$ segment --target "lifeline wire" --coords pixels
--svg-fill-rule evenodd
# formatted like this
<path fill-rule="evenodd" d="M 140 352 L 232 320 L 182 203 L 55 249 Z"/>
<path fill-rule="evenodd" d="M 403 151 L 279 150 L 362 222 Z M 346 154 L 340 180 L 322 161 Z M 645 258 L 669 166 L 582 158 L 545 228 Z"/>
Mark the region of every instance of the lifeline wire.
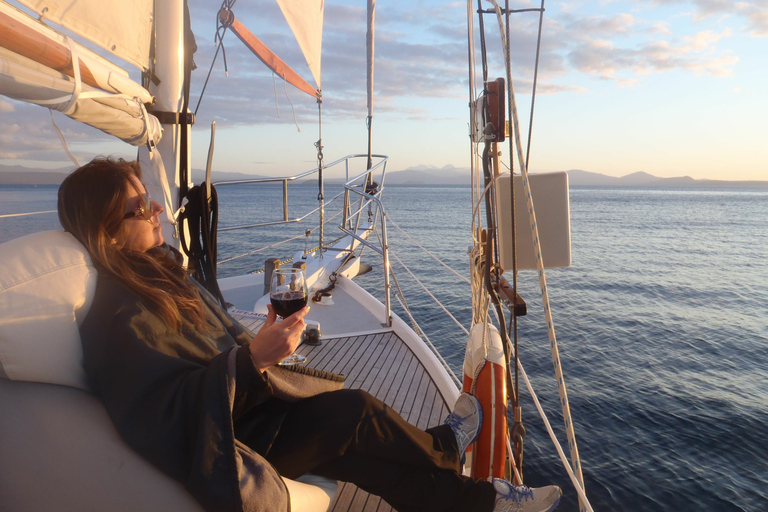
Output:
<path fill-rule="evenodd" d="M 469 335 L 469 331 L 447 310 L 444 306 L 413 273 L 408 268 L 399 258 L 398 256 L 391 252 L 391 254 L 403 267 L 411 276 L 424 290 L 458 326 L 466 335 Z"/>
<path fill-rule="evenodd" d="M 47 211 L 43 211 L 24 213 L 10 214 L 0 215 L 0 218 L 6 218 L 17 217 L 35 215 L 44 214 L 57 213 L 57 210 L 51 210 Z"/>
<path fill-rule="evenodd" d="M 391 214 L 388 214 L 387 217 L 390 223 L 391 223 L 410 240 L 417 246 L 443 266 L 447 269 L 465 282 L 470 284 L 470 280 L 460 274 L 442 261 L 428 250 L 422 246 L 406 233 L 400 226 L 396 224 L 392 218 Z"/>

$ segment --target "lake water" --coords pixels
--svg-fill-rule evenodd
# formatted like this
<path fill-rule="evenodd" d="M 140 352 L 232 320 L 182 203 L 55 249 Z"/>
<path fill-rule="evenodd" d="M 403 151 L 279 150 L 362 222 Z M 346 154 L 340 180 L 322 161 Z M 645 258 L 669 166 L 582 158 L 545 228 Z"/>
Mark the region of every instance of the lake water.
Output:
<path fill-rule="evenodd" d="M 588 495 L 595 510 L 602 511 L 768 511 L 768 189 L 627 189 L 573 188 L 570 192 L 573 266 L 547 271 L 550 298 Z M 385 189 L 385 206 L 392 221 L 459 273 L 466 276 L 470 202 L 469 189 L 449 187 L 392 187 Z M 566 443 L 535 272 L 520 272 L 519 289 L 528 304 L 528 315 L 520 319 L 521 360 L 562 443 Z M 469 321 L 469 286 L 442 268 L 388 224 L 392 250 L 465 327 Z M 526 431 L 524 473 L 528 485 L 560 484 L 566 494 L 558 510 L 577 511 L 575 494 L 525 390 L 521 390 Z M 457 373 L 461 367 L 464 334 L 420 289 L 395 259 L 394 272 L 420 325 Z M 220 189 L 221 227 L 245 222 L 245 214 L 261 219 L 274 218 L 279 204 L 237 188 Z M 0 214 L 55 209 L 55 187 L 0 187 Z M 295 228 L 296 244 L 250 255 L 219 265 L 220 277 L 259 269 L 265 257 L 290 255 L 304 247 L 303 228 Z M 32 231 L 57 227 L 55 214 L 0 220 L 0 241 Z M 219 260 L 250 253 L 252 242 L 264 238 L 257 231 L 219 234 Z M 375 286 L 381 282 L 381 264 L 370 250 L 366 261 L 375 271 L 358 279 L 362 284 Z M 307 242 L 310 248 L 318 244 L 316 231 Z"/>

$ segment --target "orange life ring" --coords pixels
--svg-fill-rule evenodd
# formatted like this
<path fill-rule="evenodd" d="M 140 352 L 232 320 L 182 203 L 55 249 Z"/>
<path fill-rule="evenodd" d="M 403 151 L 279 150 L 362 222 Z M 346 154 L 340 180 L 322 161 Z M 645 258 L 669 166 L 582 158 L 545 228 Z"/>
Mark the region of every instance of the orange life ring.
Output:
<path fill-rule="evenodd" d="M 508 401 L 505 357 L 501 338 L 496 328 L 491 325 L 477 324 L 471 328 L 464 361 L 464 376 L 463 391 L 473 394 L 480 401 L 483 414 L 483 424 L 477 441 L 468 449 L 467 458 L 471 477 L 485 479 L 506 477 L 507 406 Z"/>

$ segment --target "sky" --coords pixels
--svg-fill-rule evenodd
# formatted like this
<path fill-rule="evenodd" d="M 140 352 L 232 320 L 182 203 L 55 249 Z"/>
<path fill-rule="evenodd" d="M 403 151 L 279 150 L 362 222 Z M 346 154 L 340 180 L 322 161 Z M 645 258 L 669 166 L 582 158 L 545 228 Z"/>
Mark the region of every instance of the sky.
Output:
<path fill-rule="evenodd" d="M 564 2 L 549 0 L 545 5 L 529 167 L 532 172 L 577 169 L 617 176 L 643 171 L 661 177 L 689 176 L 699 179 L 768 181 L 768 0 L 575 0 Z M 310 170 L 317 162 L 316 142 L 321 136 L 325 163 L 349 154 L 367 152 L 365 85 L 365 0 L 326 0 L 322 59 L 322 127 L 315 100 L 273 76 L 230 32 L 225 38 L 227 72 L 220 52 L 198 109 L 197 104 L 214 55 L 215 17 L 219 1 L 189 0 L 197 46 L 190 105 L 198 111 L 193 133 L 193 168 L 205 168 L 211 121 L 216 120 L 215 170 L 279 176 Z M 380 0 L 377 4 L 375 94 L 373 121 L 373 152 L 389 155 L 389 172 L 418 167 L 470 166 L 466 3 L 431 0 Z M 70 164 L 53 129 L 48 110 L 0 97 L 0 164 L 56 169 Z M 278 7 L 270 0 L 238 1 L 232 9 L 239 20 L 310 83 L 313 79 Z M 513 79 L 525 147 L 527 141 L 539 13 L 514 14 L 510 40 Z M 56 113 L 56 120 L 74 154 L 83 162 L 101 153 L 135 157 L 135 149 Z M 490 78 L 505 76 L 496 16 L 485 16 L 485 30 Z M 512 9 L 539 7 L 540 2 L 510 1 Z M 508 147 L 502 148 L 502 159 L 508 160 Z"/>

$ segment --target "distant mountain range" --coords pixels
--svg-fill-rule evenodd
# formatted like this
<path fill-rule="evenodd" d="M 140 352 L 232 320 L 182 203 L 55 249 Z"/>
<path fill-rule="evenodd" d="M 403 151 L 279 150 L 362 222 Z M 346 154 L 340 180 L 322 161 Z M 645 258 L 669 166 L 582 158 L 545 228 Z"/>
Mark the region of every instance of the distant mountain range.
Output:
<path fill-rule="evenodd" d="M 606 186 L 617 187 L 628 186 L 635 187 L 639 186 L 648 187 L 688 187 L 692 186 L 701 187 L 768 187 L 768 181 L 738 181 L 695 179 L 688 176 L 669 178 L 660 178 L 644 172 L 638 172 L 620 177 L 613 177 L 602 174 L 578 170 L 568 170 L 570 186 Z"/>
<path fill-rule="evenodd" d="M 570 186 L 638 187 L 677 187 L 681 186 L 722 187 L 768 187 L 768 181 L 745 181 L 701 180 L 688 177 L 662 178 L 643 172 L 638 172 L 620 177 L 614 177 L 603 174 L 574 169 L 568 171 Z M 469 168 L 456 168 L 451 165 L 440 168 L 422 165 L 399 171 L 389 172 L 386 177 L 386 185 L 469 185 Z M 8 166 L 0 165 L 0 184 L 5 185 L 13 184 L 32 185 L 59 185 L 73 167 L 68 167 L 49 170 L 27 168 L 20 166 Z M 231 172 L 213 172 L 213 181 L 227 181 L 264 178 L 265 176 Z M 195 169 L 192 173 L 194 182 L 203 181 L 204 171 Z M 340 180 L 328 180 L 334 182 Z"/>
<path fill-rule="evenodd" d="M 741 181 L 707 180 L 694 179 L 690 177 L 660 178 L 644 172 L 637 172 L 621 177 L 614 177 L 603 174 L 574 169 L 568 171 L 570 186 L 633 187 L 641 186 L 648 187 L 676 187 L 680 186 L 727 187 L 768 187 L 768 181 Z M 440 168 L 425 166 L 414 167 L 401 171 L 387 173 L 386 184 L 391 185 L 427 185 L 431 184 L 448 185 L 468 185 L 469 168 L 457 168 L 451 165 Z"/>

